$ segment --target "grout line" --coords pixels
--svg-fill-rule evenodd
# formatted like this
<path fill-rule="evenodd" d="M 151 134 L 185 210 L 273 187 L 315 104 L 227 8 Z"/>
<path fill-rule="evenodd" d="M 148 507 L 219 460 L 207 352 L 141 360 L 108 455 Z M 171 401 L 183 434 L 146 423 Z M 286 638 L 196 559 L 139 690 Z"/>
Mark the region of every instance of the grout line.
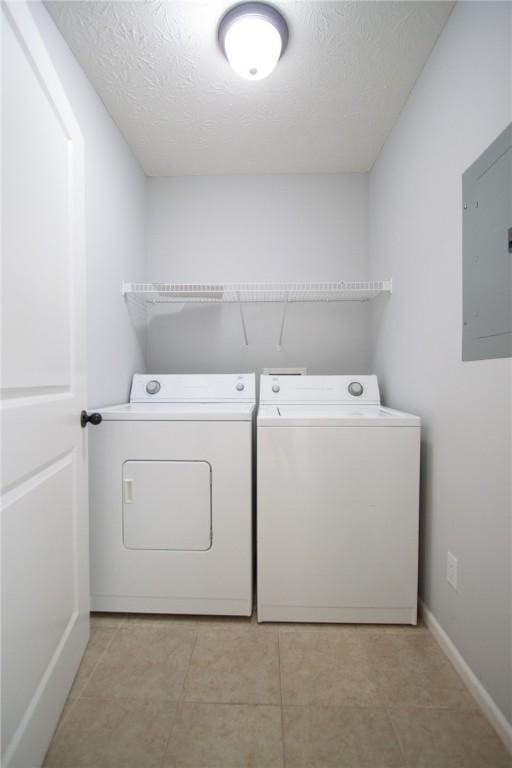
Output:
<path fill-rule="evenodd" d="M 194 631 L 196 631 L 196 636 L 190 652 L 188 662 L 184 674 L 181 688 L 180 693 L 178 697 L 178 702 L 185 702 L 185 685 L 187 676 L 191 666 L 192 658 L 198 643 L 200 633 L 198 628 Z"/>
<path fill-rule="evenodd" d="M 169 732 L 162 755 L 162 760 L 161 764 L 162 768 L 165 768 L 166 759 L 168 754 L 168 750 L 173 734 L 181 715 L 183 702 L 178 700 L 175 704 L 175 716 L 174 721 L 171 726 Z"/>
<path fill-rule="evenodd" d="M 100 701 L 119 702 L 128 701 L 138 703 L 149 703 L 169 705 L 173 705 L 178 703 L 178 701 L 173 699 L 167 699 L 151 697 L 138 697 L 133 695 L 113 696 L 97 694 L 91 696 L 83 696 L 82 698 L 90 702 L 96 700 Z"/>
<path fill-rule="evenodd" d="M 78 693 L 76 697 L 76 701 L 81 698 L 84 698 L 83 693 L 90 682 L 98 667 L 101 662 L 110 648 L 119 631 L 121 625 L 119 625 L 115 628 L 111 627 L 106 627 L 103 629 L 113 629 L 114 631 L 112 636 L 101 654 L 93 667 L 91 672 L 85 681 L 82 687 Z M 97 629 L 102 629 L 98 627 L 93 627 L 91 633 L 91 640 L 93 632 Z"/>
<path fill-rule="evenodd" d="M 195 630 L 196 634 L 195 639 L 190 652 L 188 662 L 183 677 L 181 689 L 177 700 L 175 704 L 175 718 L 168 735 L 163 753 L 161 767 L 165 768 L 165 765 L 169 747 L 174 731 L 181 716 L 184 703 L 185 705 L 185 682 L 191 665 L 193 654 L 197 645 L 199 637 L 199 626 Z"/>
<path fill-rule="evenodd" d="M 386 714 L 390 723 L 401 752 L 403 759 L 405 768 L 409 768 L 409 762 L 397 730 L 394 724 L 391 716 L 389 711 L 389 707 L 386 705 L 385 710 Z"/>
<path fill-rule="evenodd" d="M 266 702 L 259 701 L 235 700 L 228 701 L 224 700 L 180 699 L 165 699 L 150 697 L 136 697 L 132 695 L 125 695 L 121 697 L 96 694 L 92 696 L 82 696 L 81 698 L 88 700 L 123 701 L 149 702 L 167 704 L 189 704 L 209 706 L 235 706 L 277 708 L 281 707 L 280 703 L 266 701 Z M 308 704 L 287 704 L 282 706 L 288 709 L 295 709 L 302 710 L 313 709 L 337 709 L 372 711 L 376 710 L 387 711 L 387 707 L 383 705 L 327 704 L 313 702 Z M 420 708 L 423 709 L 435 709 L 440 712 L 468 712 L 468 710 L 461 710 L 445 708 Z M 406 708 L 415 708 L 408 704 Z M 398 706 L 393 708 L 400 708 L 399 704 Z"/>
<path fill-rule="evenodd" d="M 184 698 L 179 700 L 182 704 L 193 704 L 209 706 L 221 706 L 219 705 L 228 706 L 266 707 L 280 708 L 281 706 L 279 702 L 271 701 L 267 701 L 227 700 L 207 700 L 195 698 L 195 699 Z M 306 705 L 297 705 L 301 707 Z"/>
<path fill-rule="evenodd" d="M 90 674 L 82 685 L 77 694 L 73 698 L 69 698 L 69 694 L 58 722 L 48 749 L 49 750 L 52 742 L 59 728 L 68 718 L 74 709 L 78 701 L 84 698 L 89 698 L 82 695 L 85 690 L 97 668 L 100 662 L 109 648 L 115 637 L 119 628 L 108 627 L 107 629 L 114 629 L 113 635 L 104 650 L 100 655 Z M 92 628 L 91 626 L 91 639 L 94 630 L 98 627 Z M 90 639 L 89 642 L 84 653 L 84 659 L 90 642 Z M 74 686 L 74 680 L 72 686 Z"/>
<path fill-rule="evenodd" d="M 285 736 L 284 714 L 283 703 L 282 683 L 281 664 L 281 656 L 280 633 L 277 631 L 278 657 L 278 675 L 279 681 L 280 703 L 281 725 L 282 754 L 283 768 L 286 768 L 286 759 Z"/>

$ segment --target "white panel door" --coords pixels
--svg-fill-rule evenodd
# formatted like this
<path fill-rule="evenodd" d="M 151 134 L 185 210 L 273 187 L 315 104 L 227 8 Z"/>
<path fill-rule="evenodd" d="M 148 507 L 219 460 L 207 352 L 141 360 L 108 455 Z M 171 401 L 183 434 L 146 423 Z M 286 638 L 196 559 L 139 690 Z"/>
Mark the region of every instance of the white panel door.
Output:
<path fill-rule="evenodd" d="M 2 360 L 2 765 L 6 768 L 34 768 L 40 766 L 88 639 L 88 552 L 86 432 L 80 428 L 79 415 L 84 403 L 84 246 L 83 223 L 83 139 L 64 92 L 26 3 L 2 3 L 2 156 L 3 161 Z"/>

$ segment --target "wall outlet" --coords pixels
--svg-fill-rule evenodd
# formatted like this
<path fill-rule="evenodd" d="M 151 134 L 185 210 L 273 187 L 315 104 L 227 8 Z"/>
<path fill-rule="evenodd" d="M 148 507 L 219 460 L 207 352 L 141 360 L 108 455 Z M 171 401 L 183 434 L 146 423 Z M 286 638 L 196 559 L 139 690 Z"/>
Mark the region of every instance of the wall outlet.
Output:
<path fill-rule="evenodd" d="M 458 559 L 448 550 L 447 557 L 447 580 L 450 585 L 456 590 L 458 590 Z"/>

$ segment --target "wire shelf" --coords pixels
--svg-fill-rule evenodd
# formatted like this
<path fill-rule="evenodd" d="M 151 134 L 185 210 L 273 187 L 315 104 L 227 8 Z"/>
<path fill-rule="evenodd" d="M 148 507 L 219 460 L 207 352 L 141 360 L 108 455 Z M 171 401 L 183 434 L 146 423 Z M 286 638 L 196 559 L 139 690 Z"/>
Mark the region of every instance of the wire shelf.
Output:
<path fill-rule="evenodd" d="M 307 302 L 362 301 L 369 301 L 382 294 L 390 294 L 392 290 L 392 281 L 328 282 L 254 283 L 215 283 L 193 284 L 165 283 L 123 283 L 123 294 L 128 298 L 133 298 L 149 304 L 170 303 L 226 303 L 283 302 L 290 303 Z"/>

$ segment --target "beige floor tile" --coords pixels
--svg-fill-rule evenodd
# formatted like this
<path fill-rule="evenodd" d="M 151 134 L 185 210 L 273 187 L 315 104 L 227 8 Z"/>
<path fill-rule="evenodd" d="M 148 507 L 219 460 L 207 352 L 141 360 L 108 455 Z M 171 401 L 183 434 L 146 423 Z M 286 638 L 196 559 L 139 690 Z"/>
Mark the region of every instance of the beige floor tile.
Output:
<path fill-rule="evenodd" d="M 461 680 L 429 632 L 424 633 L 380 634 L 372 635 L 370 640 L 372 665 L 374 670 L 374 677 L 387 703 L 391 706 L 415 706 L 456 708 L 461 709 L 475 709 L 474 701 L 465 688 Z"/>
<path fill-rule="evenodd" d="M 117 630 L 113 628 L 94 627 L 91 627 L 91 636 L 84 655 L 73 684 L 69 697 L 71 699 L 75 698 L 79 696 L 92 674 L 96 666 L 111 642 Z"/>
<path fill-rule="evenodd" d="M 222 630 L 200 631 L 185 681 L 184 695 L 185 701 L 200 702 L 267 704 L 280 704 L 278 643 L 276 633 L 261 633 L 248 629 L 234 630 Z"/>
<path fill-rule="evenodd" d="M 405 765 L 401 750 L 388 715 L 384 709 L 337 707 L 283 707 L 286 764 L 287 768 L 398 768 Z"/>
<path fill-rule="evenodd" d="M 408 762 L 410 768 L 511 768 L 512 760 L 507 754 L 501 742 L 488 723 L 479 712 L 412 708 L 390 709 L 390 715 Z"/>
<path fill-rule="evenodd" d="M 275 706 L 215 704 L 183 704 L 170 740 L 164 768 L 280 768 L 283 764 L 281 713 L 280 707 Z"/>
<path fill-rule="evenodd" d="M 99 663 L 83 692 L 83 696 L 118 698 L 151 699 L 176 701 L 180 696 L 185 675 L 198 632 L 194 629 L 171 626 L 143 626 L 139 625 L 128 628 L 120 627 L 109 648 Z"/>
<path fill-rule="evenodd" d="M 125 614 L 120 613 L 92 612 L 90 618 L 91 628 L 117 628 L 124 622 Z"/>
<path fill-rule="evenodd" d="M 512 768 L 512 762 L 494 732 L 480 714 L 462 682 L 425 626 L 258 624 L 256 618 L 149 615 L 109 615 L 93 616 L 91 638 L 45 764 L 54 768 L 282 768 L 283 752 L 280 702 L 282 695 L 287 768 L 393 768 L 407 764 L 407 768 Z"/>
<path fill-rule="evenodd" d="M 46 768 L 160 768 L 176 713 L 176 704 L 157 702 L 97 699 L 80 699 L 74 703 L 69 713 L 62 721 L 54 737 L 44 764 Z"/>
<path fill-rule="evenodd" d="M 367 653 L 367 643 L 362 635 L 349 630 L 333 633 L 296 630 L 298 631 L 279 634 L 281 680 L 283 704 L 294 705 L 375 706 L 381 705 L 381 700 Z"/>

